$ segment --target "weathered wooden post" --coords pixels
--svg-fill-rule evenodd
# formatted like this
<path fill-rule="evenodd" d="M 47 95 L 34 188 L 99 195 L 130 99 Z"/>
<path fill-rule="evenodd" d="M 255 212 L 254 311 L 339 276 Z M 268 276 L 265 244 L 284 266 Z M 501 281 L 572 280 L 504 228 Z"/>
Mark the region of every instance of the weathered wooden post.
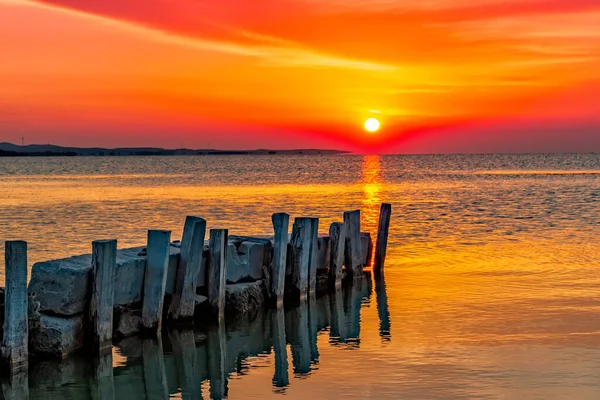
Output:
<path fill-rule="evenodd" d="M 344 223 L 334 222 L 330 227 L 329 231 L 331 242 L 331 257 L 329 278 L 331 283 L 336 288 L 341 287 L 342 279 L 342 270 L 344 262 L 344 258 L 346 238 L 346 226 Z"/>
<path fill-rule="evenodd" d="M 115 273 L 116 265 L 117 240 L 101 240 L 92 242 L 91 290 L 88 319 L 88 324 L 90 331 L 90 350 L 98 354 L 110 353 L 112 348 L 113 326 L 113 313 Z"/>
<path fill-rule="evenodd" d="M 144 281 L 144 293 L 142 313 L 142 325 L 144 330 L 159 333 L 161 329 L 165 290 L 170 249 L 170 238 L 171 232 L 163 230 L 149 230 L 148 235 L 146 265 Z"/>
<path fill-rule="evenodd" d="M 345 252 L 345 263 L 347 271 L 351 273 L 356 278 L 361 277 L 363 260 L 362 253 L 361 235 L 360 226 L 360 210 L 350 211 L 344 212 L 344 223 L 346 224 L 347 230 Z"/>
<path fill-rule="evenodd" d="M 319 218 L 310 218 L 311 222 L 310 243 L 309 275 L 308 289 L 309 295 L 316 292 L 317 277 L 318 259 L 318 234 Z"/>
<path fill-rule="evenodd" d="M 311 218 L 295 218 L 292 230 L 292 234 L 290 243 L 292 252 L 291 263 L 292 261 L 292 276 L 290 288 L 290 293 L 297 299 L 304 299 L 307 297 L 309 278 L 309 266 L 311 255 L 311 243 L 312 225 Z"/>
<path fill-rule="evenodd" d="M 26 370 L 28 365 L 28 305 L 27 282 L 27 243 L 23 241 L 6 241 L 5 246 L 5 282 L 6 282 L 4 311 L 5 315 L 4 330 L 1 351 L 3 365 L 11 374 Z"/>
<path fill-rule="evenodd" d="M 375 255 L 374 269 L 383 271 L 384 266 L 387 248 L 387 243 L 390 223 L 391 213 L 391 204 L 387 203 L 382 203 L 380 213 L 377 237 Z"/>
<path fill-rule="evenodd" d="M 185 221 L 182 239 L 180 256 L 175 283 L 175 287 L 168 313 L 168 319 L 176 321 L 181 321 L 192 320 L 194 315 L 195 302 L 198 273 L 202 260 L 202 254 L 206 230 L 206 221 L 201 218 L 193 216 L 188 216 Z"/>
<path fill-rule="evenodd" d="M 271 292 L 274 297 L 277 306 L 282 305 L 284 297 L 287 253 L 289 221 L 289 215 L 285 213 L 272 214 L 272 221 L 274 229 L 274 242 L 273 265 L 271 288 Z"/>
<path fill-rule="evenodd" d="M 224 316 L 226 286 L 226 262 L 228 239 L 228 229 L 210 229 L 209 247 L 208 284 L 208 299 L 209 305 L 213 313 L 217 315 L 221 320 Z"/>

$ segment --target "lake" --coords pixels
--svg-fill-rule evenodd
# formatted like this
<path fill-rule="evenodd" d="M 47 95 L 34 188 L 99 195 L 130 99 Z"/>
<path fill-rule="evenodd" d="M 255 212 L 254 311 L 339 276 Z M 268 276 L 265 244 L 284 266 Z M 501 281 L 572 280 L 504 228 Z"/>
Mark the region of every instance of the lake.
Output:
<path fill-rule="evenodd" d="M 0 158 L 0 240 L 28 240 L 29 263 L 90 252 L 92 240 L 117 237 L 120 247 L 144 245 L 147 229 L 170 229 L 180 239 L 186 214 L 204 217 L 209 228 L 228 228 L 231 234 L 272 235 L 271 213 L 286 212 L 293 216 L 320 216 L 320 233 L 326 233 L 331 222 L 342 220 L 343 210 L 362 209 L 362 230 L 375 234 L 380 203 L 392 202 L 393 210 L 384 278 L 372 276 L 300 308 L 266 312 L 250 320 L 229 324 L 226 329 L 200 328 L 195 331 L 166 331 L 161 342 L 130 338 L 115 346 L 108 366 L 79 356 L 60 363 L 48 361 L 33 365 L 29 374 L 30 399 L 92 399 L 99 390 L 110 390 L 115 399 L 209 398 L 252 399 L 274 398 L 421 399 L 597 399 L 600 395 L 600 154 L 537 155 L 227 156 L 141 157 Z M 214 370 L 220 359 L 225 370 Z"/>

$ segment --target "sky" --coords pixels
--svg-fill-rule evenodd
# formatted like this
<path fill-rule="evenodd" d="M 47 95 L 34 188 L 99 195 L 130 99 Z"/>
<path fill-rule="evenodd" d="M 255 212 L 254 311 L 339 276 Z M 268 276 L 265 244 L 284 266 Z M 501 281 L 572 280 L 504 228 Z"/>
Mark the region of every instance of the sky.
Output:
<path fill-rule="evenodd" d="M 145 146 L 236 149 L 333 148 L 367 153 L 600 152 L 600 2 L 593 0 L 231 0 L 208 1 L 190 0 L 0 0 L 0 141 L 77 146 Z M 364 130 L 364 121 L 372 116 L 381 122 L 381 129 L 373 135 Z"/>

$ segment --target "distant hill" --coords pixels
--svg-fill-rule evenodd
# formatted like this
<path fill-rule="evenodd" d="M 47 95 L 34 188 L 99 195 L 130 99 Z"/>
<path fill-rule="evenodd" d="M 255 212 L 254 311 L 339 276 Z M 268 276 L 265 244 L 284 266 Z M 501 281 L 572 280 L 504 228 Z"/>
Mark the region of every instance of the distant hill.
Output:
<path fill-rule="evenodd" d="M 336 150 L 310 149 L 274 150 L 265 149 L 249 150 L 186 149 L 177 149 L 147 148 L 143 147 L 137 148 L 89 148 L 65 147 L 48 144 L 44 145 L 34 144 L 22 146 L 6 142 L 0 143 L 0 157 L 21 156 L 145 156 L 158 155 L 162 156 L 173 155 L 257 155 L 272 154 L 293 155 L 302 154 L 315 155 L 320 154 L 324 155 L 343 154 L 349 152 Z"/>

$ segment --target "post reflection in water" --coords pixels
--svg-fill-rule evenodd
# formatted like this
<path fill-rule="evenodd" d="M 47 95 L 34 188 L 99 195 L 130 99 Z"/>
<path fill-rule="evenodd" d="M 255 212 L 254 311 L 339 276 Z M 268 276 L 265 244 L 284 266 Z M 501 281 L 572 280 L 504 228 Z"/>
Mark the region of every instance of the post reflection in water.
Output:
<path fill-rule="evenodd" d="M 379 332 L 381 337 L 383 341 L 391 341 L 391 322 L 388 304 L 387 294 L 386 289 L 385 278 L 383 274 L 379 273 L 375 273 L 374 279 L 375 283 L 375 288 L 377 303 L 377 309 L 380 323 Z"/>
<path fill-rule="evenodd" d="M 308 311 L 308 301 L 301 301 L 298 307 L 289 311 L 286 317 L 290 322 L 286 325 L 290 328 L 285 330 L 289 336 L 288 340 L 291 345 L 292 361 L 294 373 L 300 375 L 305 375 L 311 372 L 311 354 L 310 335 Z"/>
<path fill-rule="evenodd" d="M 226 398 L 228 394 L 227 384 L 228 374 L 226 366 L 227 355 L 226 344 L 227 346 L 226 337 L 225 325 L 223 321 L 219 321 L 217 325 L 209 329 L 208 334 L 207 345 L 208 373 L 210 381 L 210 398 L 213 400 L 220 400 Z"/>
<path fill-rule="evenodd" d="M 162 342 L 160 339 L 144 339 L 142 345 L 143 371 L 146 394 L 147 400 L 161 400 L 169 397 Z"/>
<path fill-rule="evenodd" d="M 275 311 L 271 312 L 272 334 L 274 353 L 274 374 L 272 382 L 275 388 L 283 388 L 289 386 L 289 378 L 288 369 L 289 367 L 287 353 L 286 333 L 285 324 L 285 313 L 283 307 L 278 307 Z"/>
<path fill-rule="evenodd" d="M 90 391 L 93 399 L 98 400 L 115 400 L 115 392 L 113 372 L 113 361 L 112 352 L 109 353 L 102 355 L 92 361 L 93 362 L 92 371 L 90 382 Z"/>
<path fill-rule="evenodd" d="M 202 399 L 202 394 L 201 383 L 202 379 L 195 342 L 193 329 L 180 330 L 174 329 L 169 331 L 168 336 L 172 345 L 178 382 L 182 392 L 181 395 L 183 400 L 197 400 Z"/>

